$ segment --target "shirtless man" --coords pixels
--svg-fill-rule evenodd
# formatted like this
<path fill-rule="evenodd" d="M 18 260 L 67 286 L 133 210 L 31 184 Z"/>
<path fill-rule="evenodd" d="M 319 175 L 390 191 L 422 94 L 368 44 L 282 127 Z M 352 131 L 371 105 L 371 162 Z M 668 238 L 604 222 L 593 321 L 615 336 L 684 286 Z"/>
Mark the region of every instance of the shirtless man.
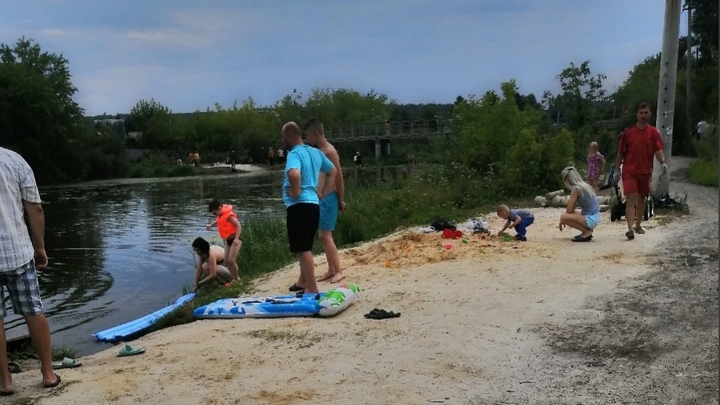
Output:
<path fill-rule="evenodd" d="M 339 212 L 345 212 L 346 208 L 344 197 L 344 182 L 338 153 L 334 146 L 328 142 L 325 136 L 323 125 L 319 119 L 313 117 L 304 125 L 304 133 L 309 144 L 319 148 L 333 164 L 337 171 L 334 191 L 325 196 L 320 202 L 319 238 L 326 254 L 328 265 L 328 271 L 316 280 L 323 281 L 329 280 L 333 283 L 337 283 L 345 278 L 340 266 L 339 254 L 332 235 Z M 325 175 L 321 173 L 318 185 L 318 190 L 323 190 Z"/>
<path fill-rule="evenodd" d="M 198 237 L 193 241 L 192 246 L 194 251 L 199 257 L 198 265 L 195 274 L 193 291 L 197 292 L 201 286 L 214 280 L 219 284 L 223 285 L 232 281 L 232 276 L 228 268 L 223 265 L 223 261 L 225 256 L 225 250 L 219 246 L 211 246 L 205 239 Z"/>

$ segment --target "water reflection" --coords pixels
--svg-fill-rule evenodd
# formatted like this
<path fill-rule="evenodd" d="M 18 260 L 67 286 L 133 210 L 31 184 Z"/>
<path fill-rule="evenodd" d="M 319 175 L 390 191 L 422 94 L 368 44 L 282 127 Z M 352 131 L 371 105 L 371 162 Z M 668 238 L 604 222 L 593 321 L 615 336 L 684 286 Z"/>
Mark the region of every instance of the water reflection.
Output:
<path fill-rule="evenodd" d="M 216 231 L 205 231 L 205 225 L 213 219 L 207 209 L 208 202 L 214 198 L 234 205 L 244 223 L 254 217 L 267 217 L 282 214 L 284 210 L 280 197 L 281 177 L 278 173 L 173 179 L 121 181 L 46 188 L 41 189 L 46 215 L 46 243 L 50 264 L 40 275 L 40 284 L 46 312 L 53 332 L 53 345 L 77 348 L 81 356 L 103 348 L 92 340 L 91 334 L 147 314 L 172 302 L 181 294 L 182 287 L 191 285 L 194 263 L 190 242 L 197 236 L 214 236 Z M 21 319 L 11 314 L 5 321 L 9 337 L 23 334 L 26 330 Z"/>

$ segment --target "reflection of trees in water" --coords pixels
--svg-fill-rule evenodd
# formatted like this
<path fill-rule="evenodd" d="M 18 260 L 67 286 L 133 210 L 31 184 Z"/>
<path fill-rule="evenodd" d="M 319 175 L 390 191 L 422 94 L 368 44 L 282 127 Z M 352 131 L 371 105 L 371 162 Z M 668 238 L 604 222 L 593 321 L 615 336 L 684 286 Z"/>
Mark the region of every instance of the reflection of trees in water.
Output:
<path fill-rule="evenodd" d="M 104 315 L 108 310 L 103 308 L 84 310 L 79 314 L 78 309 L 102 297 L 113 286 L 113 277 L 104 270 L 104 232 L 108 226 L 108 217 L 116 218 L 114 226 L 123 226 L 124 220 L 132 211 L 131 207 L 123 207 L 126 201 L 132 201 L 132 194 L 129 189 L 120 187 L 105 188 L 99 187 L 94 189 L 76 188 L 55 188 L 48 191 L 41 190 L 43 199 L 47 203 L 44 207 L 46 222 L 45 240 L 49 258 L 49 267 L 38 272 L 39 283 L 46 315 L 51 318 L 54 325 L 60 325 L 60 329 L 70 328 Z M 21 317 L 14 315 L 6 320 L 6 329 L 11 329 L 24 323 Z"/>

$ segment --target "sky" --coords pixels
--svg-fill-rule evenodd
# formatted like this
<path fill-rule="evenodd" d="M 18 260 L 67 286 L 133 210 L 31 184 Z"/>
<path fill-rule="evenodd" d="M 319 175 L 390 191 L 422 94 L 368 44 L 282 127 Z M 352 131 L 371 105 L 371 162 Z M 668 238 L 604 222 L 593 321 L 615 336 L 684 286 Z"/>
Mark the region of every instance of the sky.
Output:
<path fill-rule="evenodd" d="M 502 82 L 515 79 L 521 94 L 534 93 L 539 99 L 545 89 L 555 93 L 560 89 L 556 76 L 570 64 L 589 60 L 592 73 L 607 75 L 606 88 L 610 94 L 621 85 L 634 66 L 661 49 L 665 2 L 660 0 L 235 0 L 155 0 L 149 1 L 93 0 L 4 1 L 0 18 L 0 42 L 12 46 L 21 36 L 35 40 L 43 50 L 63 55 L 69 62 L 73 84 L 79 89 L 74 98 L 88 115 L 127 113 L 139 100 L 152 98 L 176 112 L 190 112 L 221 104 L 224 108 L 252 97 L 257 105 L 270 106 L 295 89 L 307 97 L 313 89 L 353 89 L 364 94 L 374 89 L 399 103 L 452 103 L 457 96 L 481 95 L 489 90 L 498 90 Z M 681 22 L 681 35 L 687 31 Z"/>

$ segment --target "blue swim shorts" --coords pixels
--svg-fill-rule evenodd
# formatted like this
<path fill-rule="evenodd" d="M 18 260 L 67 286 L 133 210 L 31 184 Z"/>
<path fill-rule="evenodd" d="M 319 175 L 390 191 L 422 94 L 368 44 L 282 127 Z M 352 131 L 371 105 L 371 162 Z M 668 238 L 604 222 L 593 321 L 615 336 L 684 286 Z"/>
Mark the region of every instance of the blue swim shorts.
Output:
<path fill-rule="evenodd" d="M 339 197 L 337 192 L 331 192 L 322 199 L 319 204 L 320 206 L 320 214 L 319 229 L 323 231 L 333 231 L 336 225 L 339 209 Z"/>
<path fill-rule="evenodd" d="M 595 228 L 599 224 L 600 220 L 600 214 L 599 212 L 597 213 L 583 216 L 585 217 L 586 226 L 591 230 Z"/>

